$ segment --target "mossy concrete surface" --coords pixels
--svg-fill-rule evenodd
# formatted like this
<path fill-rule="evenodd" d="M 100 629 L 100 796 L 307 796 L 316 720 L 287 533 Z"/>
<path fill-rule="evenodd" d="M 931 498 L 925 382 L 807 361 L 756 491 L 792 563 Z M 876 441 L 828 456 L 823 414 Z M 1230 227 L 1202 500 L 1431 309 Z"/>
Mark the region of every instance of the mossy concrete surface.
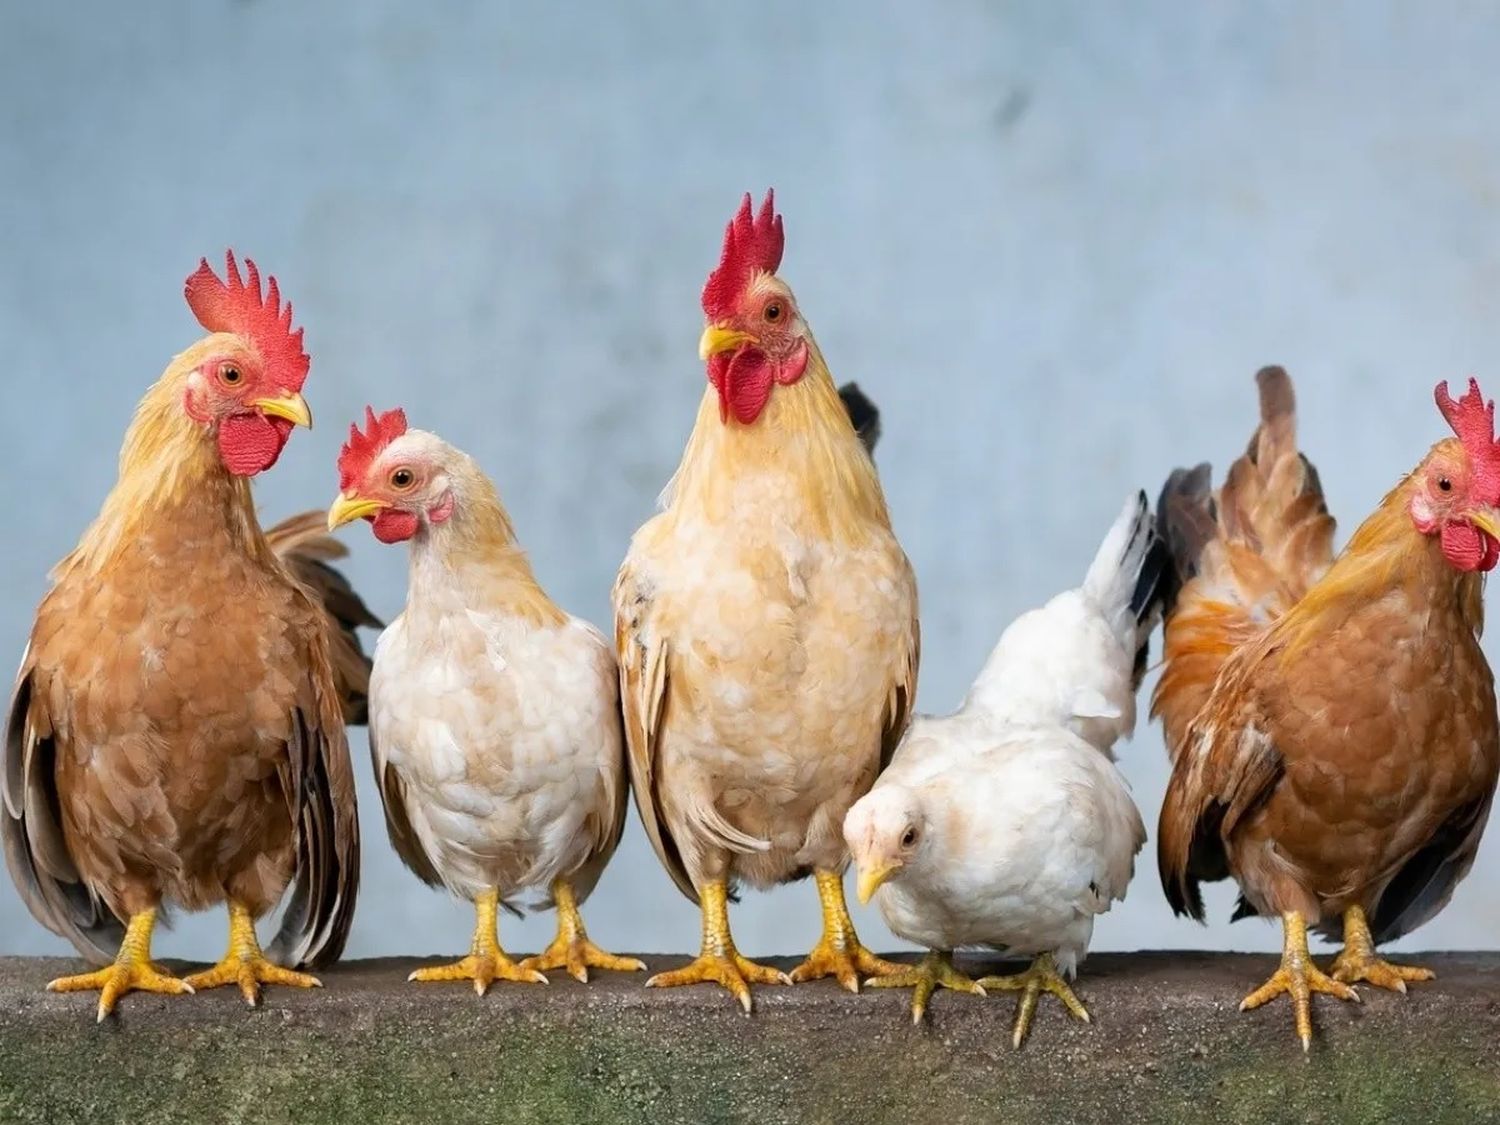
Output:
<path fill-rule="evenodd" d="M 641 976 L 602 975 L 583 987 L 556 973 L 550 986 L 499 984 L 482 1000 L 463 985 L 415 985 L 404 979 L 416 961 L 351 962 L 323 974 L 325 989 L 305 993 L 272 988 L 253 1012 L 230 989 L 192 996 L 129 995 L 115 1017 L 96 1027 L 93 995 L 45 993 L 44 982 L 76 967 L 63 960 L 0 959 L 0 1122 L 238 1122 L 590 1123 L 969 1122 L 1254 1123 L 1500 1123 L 1500 955 L 1414 956 L 1440 975 L 1404 997 L 1365 987 L 1362 1005 L 1315 997 L 1316 1040 L 1305 1058 L 1284 999 L 1248 1015 L 1236 1012 L 1239 999 L 1275 967 L 1268 957 L 1190 953 L 1098 955 L 1087 961 L 1077 987 L 1095 1022 L 1078 1024 L 1044 996 L 1030 1039 L 1019 1052 L 1009 1045 L 1016 996 L 936 995 L 926 1028 L 910 1026 L 906 992 L 844 993 L 830 982 L 756 991 L 756 1013 L 749 1019 L 716 987 L 644 991 Z M 681 963 L 681 957 L 646 957 L 653 970 Z"/>

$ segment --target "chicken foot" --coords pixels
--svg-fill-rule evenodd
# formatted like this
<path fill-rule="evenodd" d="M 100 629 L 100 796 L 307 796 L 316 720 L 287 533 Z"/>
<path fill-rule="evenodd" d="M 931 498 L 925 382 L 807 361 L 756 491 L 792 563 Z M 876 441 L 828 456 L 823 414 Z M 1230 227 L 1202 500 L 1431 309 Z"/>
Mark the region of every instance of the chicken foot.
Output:
<path fill-rule="evenodd" d="M 722 880 L 705 883 L 700 893 L 703 932 L 701 952 L 697 959 L 683 968 L 658 974 L 646 982 L 646 987 L 671 987 L 699 983 L 716 983 L 727 989 L 739 1002 L 746 1015 L 752 1012 L 751 984 L 790 984 L 791 980 L 786 974 L 745 959 L 735 948 L 730 931 L 727 904 L 727 886 Z"/>
<path fill-rule="evenodd" d="M 790 975 L 791 982 L 799 983 L 833 975 L 840 985 L 850 992 L 859 992 L 860 975 L 877 978 L 906 972 L 906 967 L 880 958 L 869 951 L 860 943 L 846 905 L 841 873 L 818 869 L 814 874 L 822 911 L 823 935 L 808 956 Z"/>
<path fill-rule="evenodd" d="M 951 951 L 930 950 L 915 966 L 895 966 L 896 972 L 867 980 L 866 985 L 873 988 L 893 988 L 912 987 L 912 1024 L 920 1024 L 924 1016 L 929 998 L 937 988 L 945 988 L 982 997 L 986 995 L 984 987 L 953 967 Z"/>
<path fill-rule="evenodd" d="M 1021 992 L 1012 1039 L 1013 1047 L 1019 1049 L 1027 1036 L 1041 993 L 1045 991 L 1057 997 L 1073 1017 L 1086 1023 L 1092 1021 L 1089 1013 L 1057 969 L 1051 952 L 1036 956 L 1029 968 L 1019 974 L 984 977 L 978 983 L 985 989 Z"/>
<path fill-rule="evenodd" d="M 483 996 L 491 984 L 497 981 L 547 984 L 547 978 L 540 972 L 512 960 L 499 945 L 497 923 L 499 895 L 497 888 L 488 888 L 475 898 L 476 922 L 470 954 L 453 963 L 417 969 L 409 975 L 408 981 L 420 982 L 472 981 L 476 995 Z"/>
<path fill-rule="evenodd" d="M 1245 997 L 1240 1006 L 1242 1012 L 1257 1008 L 1284 992 L 1291 997 L 1297 1034 L 1306 1053 L 1310 1048 L 1312 1031 L 1311 1020 L 1311 994 L 1323 993 L 1346 1000 L 1361 1001 L 1358 993 L 1347 984 L 1323 973 L 1314 966 L 1308 947 L 1306 922 L 1299 913 L 1292 911 L 1283 914 L 1284 948 L 1280 966 L 1264 985 Z"/>
<path fill-rule="evenodd" d="M 161 972 L 150 961 L 150 945 L 156 919 L 156 909 L 149 909 L 131 916 L 114 963 L 96 971 L 54 979 L 46 987 L 48 991 L 65 992 L 98 990 L 100 994 L 97 1011 L 97 1021 L 102 1022 L 114 1009 L 119 998 L 131 991 L 145 991 L 168 994 L 190 994 L 195 990 L 188 982 Z"/>
<path fill-rule="evenodd" d="M 599 948 L 588 938 L 571 884 L 565 878 L 554 881 L 552 889 L 558 916 L 558 930 L 556 938 L 545 950 L 520 962 L 521 970 L 550 970 L 562 968 L 581 983 L 588 983 L 588 968 L 616 971 L 645 971 L 646 965 L 638 959 L 613 955 Z"/>
<path fill-rule="evenodd" d="M 1363 908 L 1352 906 L 1344 913 L 1344 947 L 1331 966 L 1333 980 L 1349 984 L 1363 981 L 1380 988 L 1406 993 L 1408 983 L 1435 979 L 1436 974 L 1431 969 L 1393 964 L 1376 956 L 1374 943 Z"/>
<path fill-rule="evenodd" d="M 203 990 L 236 983 L 247 1003 L 254 1007 L 258 1002 L 260 984 L 277 984 L 300 988 L 321 988 L 321 982 L 312 975 L 293 971 L 275 964 L 266 958 L 259 944 L 252 915 L 244 905 L 232 900 L 229 904 L 230 929 L 229 934 L 229 947 L 223 959 L 211 968 L 188 976 L 185 981 L 194 989 Z"/>

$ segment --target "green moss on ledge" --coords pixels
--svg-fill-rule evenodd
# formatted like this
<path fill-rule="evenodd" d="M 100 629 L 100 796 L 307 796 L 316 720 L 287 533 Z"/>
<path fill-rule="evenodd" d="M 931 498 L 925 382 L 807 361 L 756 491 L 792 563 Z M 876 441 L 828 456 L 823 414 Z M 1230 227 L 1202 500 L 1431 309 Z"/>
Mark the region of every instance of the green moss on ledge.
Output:
<path fill-rule="evenodd" d="M 273 988 L 254 1012 L 229 990 L 189 997 L 128 996 L 117 1018 L 95 1026 L 92 995 L 47 995 L 44 981 L 71 969 L 67 961 L 0 959 L 0 1122 L 317 1122 L 589 1123 L 968 1122 L 1254 1123 L 1299 1122 L 1500 1122 L 1500 954 L 1412 957 L 1437 969 L 1440 979 L 1403 997 L 1365 988 L 1362 1006 L 1315 999 L 1316 1042 L 1304 1059 L 1284 1001 L 1241 1016 L 1237 1000 L 1275 966 L 1272 958 L 1191 953 L 1098 955 L 1087 962 L 1078 989 L 1096 1022 L 1078 1025 L 1044 999 L 1029 1042 L 1019 1053 L 1008 1044 L 1015 997 L 936 996 L 927 1028 L 910 1027 L 904 993 L 845 994 L 830 982 L 757 990 L 757 1013 L 747 1020 L 723 993 L 707 987 L 646 992 L 640 978 L 605 974 L 586 988 L 564 979 L 545 986 L 500 985 L 482 1000 L 462 985 L 407 985 L 410 961 L 356 961 L 324 974 L 325 990 L 306 994 Z M 653 970 L 683 960 L 648 956 Z"/>

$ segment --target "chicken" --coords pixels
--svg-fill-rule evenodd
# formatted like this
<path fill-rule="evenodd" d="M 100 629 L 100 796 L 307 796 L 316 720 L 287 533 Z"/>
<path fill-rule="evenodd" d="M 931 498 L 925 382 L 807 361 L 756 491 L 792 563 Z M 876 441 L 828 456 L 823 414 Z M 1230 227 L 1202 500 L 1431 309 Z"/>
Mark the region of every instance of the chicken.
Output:
<path fill-rule="evenodd" d="M 1436 443 L 1419 466 L 1392 489 L 1335 560 L 1331 551 L 1333 529 L 1316 472 L 1296 446 L 1293 387 L 1283 370 L 1269 367 L 1258 374 L 1261 420 L 1244 457 L 1234 463 L 1216 497 L 1210 495 L 1208 466 L 1171 474 L 1158 511 L 1184 584 L 1165 620 L 1165 666 L 1152 706 L 1164 725 L 1173 767 L 1161 814 L 1158 865 L 1173 910 L 1203 918 L 1199 883 L 1233 876 L 1242 893 L 1235 916 L 1278 915 L 1285 931 L 1281 968 L 1240 1006 L 1248 1010 L 1288 992 L 1303 1050 L 1311 1046 L 1311 993 L 1355 1000 L 1354 982 L 1401 991 L 1432 973 L 1380 960 L 1374 947 L 1412 931 L 1442 908 L 1473 862 L 1500 772 L 1500 746 L 1492 675 L 1479 646 L 1483 576 L 1500 556 L 1500 453 L 1493 436 L 1493 411 L 1474 382 L 1457 402 L 1440 383 L 1436 403 L 1457 436 Z M 1307 930 L 1336 938 L 1341 921 L 1344 946 L 1327 975 L 1308 956 Z"/>
<path fill-rule="evenodd" d="M 209 335 L 176 357 L 142 401 L 125 440 L 117 482 L 76 549 L 57 565 L 23 656 L 6 728 L 0 834 L 9 870 L 32 914 L 102 969 L 50 983 L 57 991 L 98 990 L 101 1021 L 132 988 L 171 994 L 234 983 L 253 1004 L 263 982 L 312 987 L 317 979 L 282 966 L 320 966 L 338 958 L 348 933 L 358 884 L 358 832 L 343 713 L 359 717 L 369 671 L 352 630 L 374 618 L 326 561 L 338 552 L 304 516 L 263 533 L 251 501 L 250 478 L 274 465 L 294 425 L 311 423 L 301 391 L 310 363 L 273 278 L 264 297 L 253 262 L 244 282 L 230 253 L 224 282 L 203 262 L 185 285 L 188 304 Z M 195 910 L 228 903 L 231 945 L 218 966 L 182 980 L 158 970 L 149 957 L 153 927 L 164 904 Z M 254 922 L 276 905 L 291 880 L 297 882 L 268 959 L 258 943 Z"/>
<path fill-rule="evenodd" d="M 875 787 L 851 808 L 843 830 L 857 869 L 860 901 L 875 897 L 892 932 L 932 950 L 919 966 L 870 982 L 879 987 L 913 987 L 912 1020 L 920 1023 L 933 988 L 944 987 L 981 995 L 989 988 L 1022 992 L 1012 1043 L 1022 1045 L 1042 990 L 1053 993 L 1078 1019 L 1090 1018 L 1066 982 L 1088 949 L 1095 917 L 1124 896 L 1146 832 L 1114 759 L 1111 747 L 1134 729 L 1136 692 L 1146 665 L 1148 639 L 1159 618 L 1171 560 L 1156 536 L 1144 492 L 1131 497 L 1099 549 L 1082 585 L 1021 616 L 1006 629 L 960 709 L 947 717 L 917 717 Z M 1035 959 L 1021 974 L 973 981 L 952 966 L 952 949 L 982 945 Z"/>
<path fill-rule="evenodd" d="M 615 657 L 602 632 L 559 609 L 539 586 L 491 482 L 472 458 L 429 432 L 408 429 L 404 411 L 367 414 L 366 433 L 353 426 L 339 459 L 340 493 L 328 515 L 330 529 L 363 516 L 380 542 L 411 542 L 410 586 L 406 608 L 378 641 L 372 684 L 371 749 L 391 842 L 407 866 L 428 885 L 440 885 L 475 904 L 477 921 L 470 955 L 451 965 L 418 969 L 410 979 L 424 981 L 471 980 L 481 996 L 494 980 L 546 983 L 542 971 L 561 967 L 583 982 L 590 968 L 644 970 L 642 962 L 608 954 L 589 941 L 578 911 L 616 849 L 624 826 L 627 787 Z M 500 949 L 496 907 L 529 890 L 542 890 L 559 911 L 558 937 L 545 952 L 516 964 Z"/>
<path fill-rule="evenodd" d="M 879 481 L 791 291 L 777 275 L 784 233 L 770 193 L 756 216 L 747 197 L 726 231 L 722 258 L 702 292 L 707 324 L 699 345 L 709 382 L 680 466 L 664 495 L 664 510 L 636 532 L 613 591 L 627 743 L 635 798 L 649 838 L 676 885 L 701 906 L 702 954 L 688 967 L 653 977 L 655 987 L 717 981 L 750 1012 L 752 985 L 829 977 L 856 991 L 860 976 L 897 971 L 861 946 L 845 904 L 841 875 L 848 861 L 840 829 L 847 810 L 869 788 L 906 725 L 918 664 L 917 597 L 912 570 L 892 531 Z M 740 956 L 730 933 L 727 905 L 734 883 L 764 888 L 812 874 L 824 914 L 822 939 L 789 977 Z"/>

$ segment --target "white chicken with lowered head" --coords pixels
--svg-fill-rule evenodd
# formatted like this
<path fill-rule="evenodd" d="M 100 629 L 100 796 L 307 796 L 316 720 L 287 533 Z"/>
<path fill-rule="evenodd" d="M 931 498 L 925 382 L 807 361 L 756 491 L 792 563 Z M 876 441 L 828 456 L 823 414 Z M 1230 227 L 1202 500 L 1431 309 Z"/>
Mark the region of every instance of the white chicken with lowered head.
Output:
<path fill-rule="evenodd" d="M 590 968 L 643 971 L 642 962 L 609 954 L 590 943 L 578 911 L 621 840 L 628 790 L 616 664 L 611 645 L 595 627 L 560 610 L 537 583 L 494 487 L 473 459 L 430 432 L 408 429 L 403 411 L 367 412 L 368 433 L 354 427 L 339 459 L 341 493 L 328 514 L 330 527 L 365 517 L 379 541 L 412 543 L 408 604 L 378 641 L 370 690 L 370 746 L 391 842 L 406 865 L 428 885 L 442 885 L 476 905 L 476 925 L 470 955 L 453 964 L 418 969 L 410 979 L 424 981 L 470 980 L 481 995 L 494 980 L 546 983 L 541 971 L 559 967 L 585 982 Z M 545 952 L 516 964 L 500 947 L 496 926 L 497 907 L 529 891 L 558 908 L 558 937 Z"/>
<path fill-rule="evenodd" d="M 1066 982 L 1089 946 L 1095 917 L 1124 896 L 1146 830 L 1112 757 L 1114 743 L 1134 730 L 1136 693 L 1145 668 L 1149 635 L 1159 619 L 1170 557 L 1157 537 L 1144 492 L 1132 497 L 1102 543 L 1082 585 L 1019 617 L 1006 629 L 959 710 L 949 716 L 915 718 L 889 767 L 846 817 L 844 833 L 855 863 L 861 902 L 874 895 L 892 932 L 931 950 L 911 971 L 869 982 L 878 987 L 914 987 L 912 1021 L 919 1022 L 935 987 L 983 995 L 987 988 L 1022 992 L 1012 1042 L 1022 1045 L 1042 991 L 1054 993 L 1077 1019 L 1089 1016 Z M 952 950 L 962 947 L 987 947 L 1035 959 L 1023 973 L 974 981 L 953 967 Z"/>

